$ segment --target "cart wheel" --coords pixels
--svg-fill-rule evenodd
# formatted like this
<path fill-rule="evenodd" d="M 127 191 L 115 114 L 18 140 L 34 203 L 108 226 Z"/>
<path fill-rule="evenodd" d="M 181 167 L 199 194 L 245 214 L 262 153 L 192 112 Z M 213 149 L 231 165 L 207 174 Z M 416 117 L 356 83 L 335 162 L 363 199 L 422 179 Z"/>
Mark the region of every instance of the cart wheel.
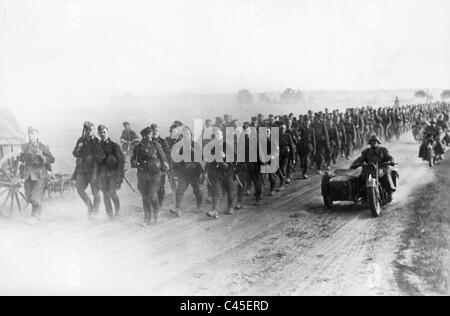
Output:
<path fill-rule="evenodd" d="M 28 202 L 23 192 L 23 181 L 20 177 L 20 169 L 22 164 L 18 159 L 18 153 L 13 153 L 0 160 L 0 211 L 3 212 L 8 207 L 8 215 L 12 215 L 15 208 L 20 212 L 28 207 Z M 25 207 L 21 208 L 24 203 Z"/>

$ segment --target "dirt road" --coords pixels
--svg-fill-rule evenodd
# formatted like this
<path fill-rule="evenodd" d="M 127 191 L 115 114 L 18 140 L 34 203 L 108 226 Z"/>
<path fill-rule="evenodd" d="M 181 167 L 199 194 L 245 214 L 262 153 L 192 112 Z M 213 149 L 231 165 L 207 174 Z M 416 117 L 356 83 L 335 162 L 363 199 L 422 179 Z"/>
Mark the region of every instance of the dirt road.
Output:
<path fill-rule="evenodd" d="M 218 220 L 211 220 L 189 208 L 180 219 L 172 218 L 165 208 L 161 224 L 144 229 L 139 226 L 141 218 L 139 197 L 126 189 L 121 190 L 125 210 L 121 219 L 111 224 L 103 218 L 90 221 L 86 218 L 83 204 L 74 196 L 61 200 L 47 201 L 47 210 L 41 222 L 35 226 L 27 225 L 25 217 L 17 216 L 11 219 L 0 219 L 0 293 L 55 294 L 220 295 L 392 295 L 410 294 L 401 286 L 399 272 L 400 257 L 407 261 L 409 248 L 404 246 L 404 233 L 408 226 L 409 207 L 418 191 L 435 177 L 426 164 L 416 159 L 418 147 L 410 138 L 387 146 L 400 164 L 400 185 L 393 204 L 377 219 L 372 219 L 366 206 L 336 206 L 333 211 L 324 210 L 320 193 L 320 177 L 316 176 L 306 180 L 296 180 L 282 195 L 267 199 L 261 208 L 249 207 L 232 216 L 223 216 Z M 416 276 L 412 273 L 400 276 L 410 280 Z M 340 167 L 347 167 L 350 162 L 341 162 Z M 415 294 L 435 294 L 432 292 L 421 292 Z"/>

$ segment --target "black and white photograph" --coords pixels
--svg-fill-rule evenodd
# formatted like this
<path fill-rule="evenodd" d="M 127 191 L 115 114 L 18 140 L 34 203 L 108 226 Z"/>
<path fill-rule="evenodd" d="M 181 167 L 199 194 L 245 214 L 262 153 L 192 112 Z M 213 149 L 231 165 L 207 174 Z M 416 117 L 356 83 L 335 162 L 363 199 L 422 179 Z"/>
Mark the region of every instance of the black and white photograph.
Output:
<path fill-rule="evenodd" d="M 446 296 L 450 294 L 450 159 L 447 155 L 450 143 L 450 0 L 435 0 L 0 0 L 0 296 L 147 296 L 155 307 L 162 302 L 150 297 L 172 298 L 172 311 L 211 313 L 239 311 L 277 312 L 275 297 L 326 296 Z"/>

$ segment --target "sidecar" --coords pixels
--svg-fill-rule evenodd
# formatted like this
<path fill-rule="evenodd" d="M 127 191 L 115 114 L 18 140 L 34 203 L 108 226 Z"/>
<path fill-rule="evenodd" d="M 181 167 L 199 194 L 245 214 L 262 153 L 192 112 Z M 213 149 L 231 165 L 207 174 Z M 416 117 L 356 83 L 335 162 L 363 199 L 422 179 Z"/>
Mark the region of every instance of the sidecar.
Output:
<path fill-rule="evenodd" d="M 334 202 L 342 202 L 346 201 L 355 202 L 359 199 L 361 189 L 361 185 L 359 180 L 361 176 L 362 172 L 362 167 L 354 170 L 345 169 L 337 170 L 333 172 L 328 172 L 323 176 L 322 181 L 322 194 L 325 206 L 330 209 L 332 208 Z"/>

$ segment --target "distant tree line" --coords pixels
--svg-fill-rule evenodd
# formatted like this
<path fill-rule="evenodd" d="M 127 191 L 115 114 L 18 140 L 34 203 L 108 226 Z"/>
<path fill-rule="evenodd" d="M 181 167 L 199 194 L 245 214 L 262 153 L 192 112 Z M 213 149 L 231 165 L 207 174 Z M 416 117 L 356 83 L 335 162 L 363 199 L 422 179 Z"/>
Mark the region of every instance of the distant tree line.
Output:
<path fill-rule="evenodd" d="M 298 89 L 295 90 L 290 88 L 287 88 L 280 94 L 278 98 L 272 99 L 265 93 L 259 93 L 258 95 L 257 102 L 261 104 L 265 104 L 282 103 L 286 104 L 289 103 L 295 103 L 303 99 L 304 96 L 302 92 Z M 236 96 L 237 103 L 241 105 L 249 105 L 254 104 L 255 100 L 251 92 L 247 89 L 240 89 Z"/>

